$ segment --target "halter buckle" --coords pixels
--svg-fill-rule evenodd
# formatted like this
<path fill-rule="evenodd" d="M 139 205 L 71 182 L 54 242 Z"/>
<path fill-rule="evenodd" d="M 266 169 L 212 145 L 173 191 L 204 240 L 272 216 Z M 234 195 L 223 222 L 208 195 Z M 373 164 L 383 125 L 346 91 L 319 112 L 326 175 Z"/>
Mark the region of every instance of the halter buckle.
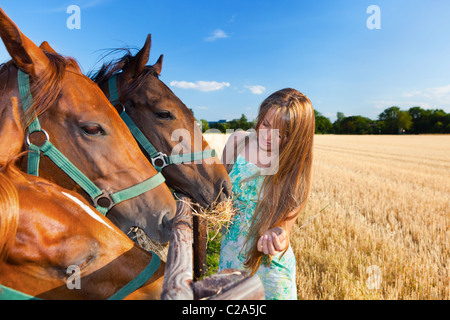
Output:
<path fill-rule="evenodd" d="M 160 152 L 159 151 L 158 156 L 151 158 L 151 162 L 154 167 L 159 169 L 160 170 L 161 170 L 170 164 L 168 163 L 167 162 L 167 155 L 164 153 Z M 160 166 L 156 164 L 156 161 L 159 161 L 157 160 L 162 161 L 162 165 Z"/>
<path fill-rule="evenodd" d="M 93 203 L 94 207 L 98 207 L 99 206 L 105 208 L 107 208 L 108 212 L 113 206 L 114 208 L 115 204 L 111 196 L 111 193 L 107 193 L 106 191 L 102 190 L 102 194 L 97 197 L 93 199 Z M 103 202 L 105 201 L 108 201 L 108 206 L 105 206 Z M 101 203 L 98 202 L 102 201 L 101 202 Z"/>
<path fill-rule="evenodd" d="M 44 134 L 46 139 L 42 145 L 36 147 L 41 147 L 44 143 L 50 140 L 49 135 L 44 129 L 39 129 L 41 130 L 34 131 L 30 133 L 29 131 L 27 132 L 26 139 L 27 145 L 30 146 L 32 144 L 30 140 L 30 135 L 35 133 L 39 133 L 40 132 Z"/>

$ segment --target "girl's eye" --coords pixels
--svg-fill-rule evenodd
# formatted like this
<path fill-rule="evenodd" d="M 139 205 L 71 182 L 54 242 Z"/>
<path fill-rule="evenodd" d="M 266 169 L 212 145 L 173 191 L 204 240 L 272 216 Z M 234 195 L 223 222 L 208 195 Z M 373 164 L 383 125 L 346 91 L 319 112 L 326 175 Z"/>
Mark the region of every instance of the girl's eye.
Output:
<path fill-rule="evenodd" d="M 105 135 L 105 131 L 103 129 L 100 125 L 86 125 L 82 127 L 81 126 L 82 131 L 86 134 L 88 135 L 95 136 Z"/>

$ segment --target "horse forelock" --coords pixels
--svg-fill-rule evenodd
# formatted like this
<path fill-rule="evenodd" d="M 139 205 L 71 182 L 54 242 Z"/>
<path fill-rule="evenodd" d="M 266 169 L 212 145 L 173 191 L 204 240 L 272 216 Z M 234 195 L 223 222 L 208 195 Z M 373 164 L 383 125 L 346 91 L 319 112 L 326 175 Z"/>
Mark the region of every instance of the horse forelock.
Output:
<path fill-rule="evenodd" d="M 75 69 L 76 73 L 81 71 L 75 59 L 68 57 L 64 57 L 58 54 L 44 51 L 50 62 L 50 66 L 40 75 L 38 79 L 30 77 L 30 87 L 33 98 L 33 103 L 26 114 L 27 126 L 33 121 L 35 116 L 39 116 L 51 107 L 57 101 L 62 89 L 62 84 L 65 73 L 69 69 Z M 2 64 L 0 68 L 0 73 L 7 72 L 11 72 L 12 68 L 17 69 L 17 66 L 12 59 L 6 63 Z"/>
<path fill-rule="evenodd" d="M 88 73 L 88 77 L 96 83 L 100 85 L 106 82 L 115 75 L 119 74 L 122 70 L 126 68 L 131 61 L 133 56 L 129 48 L 118 48 L 111 50 L 103 56 L 103 58 L 111 54 L 118 52 L 124 51 L 125 53 L 122 57 L 103 64 L 97 71 L 92 71 Z M 142 73 L 136 78 L 132 81 L 126 90 L 125 95 L 128 96 L 137 90 L 145 84 L 147 80 L 147 77 L 152 76 L 159 79 L 159 75 L 151 65 L 146 66 Z"/>

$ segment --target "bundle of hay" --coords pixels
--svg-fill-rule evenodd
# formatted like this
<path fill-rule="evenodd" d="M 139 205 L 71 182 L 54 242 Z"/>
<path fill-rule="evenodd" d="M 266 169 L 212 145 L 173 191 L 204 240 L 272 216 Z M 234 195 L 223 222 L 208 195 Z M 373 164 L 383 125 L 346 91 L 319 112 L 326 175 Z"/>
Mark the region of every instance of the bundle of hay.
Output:
<path fill-rule="evenodd" d="M 230 221 L 237 210 L 234 208 L 232 198 L 229 198 L 224 201 L 218 202 L 218 197 L 208 208 L 204 208 L 183 198 L 179 198 L 176 200 L 181 201 L 189 206 L 193 215 L 200 217 L 204 223 L 207 223 L 208 235 L 208 242 L 213 241 L 220 233 L 223 229 L 227 230 Z M 153 251 L 160 257 L 162 261 L 166 262 L 169 247 L 169 243 L 163 244 L 153 241 L 147 236 L 143 230 L 137 227 L 132 227 L 129 232 L 136 234 L 131 239 L 135 239 L 140 247 L 147 251 Z"/>
<path fill-rule="evenodd" d="M 208 208 L 204 208 L 192 203 L 189 204 L 193 215 L 197 216 L 207 223 L 208 235 L 208 241 L 213 241 L 218 235 L 222 231 L 228 229 L 229 223 L 236 212 L 236 208 L 233 206 L 233 202 L 232 198 L 228 198 L 227 200 L 219 202 L 217 200 L 212 203 Z"/>

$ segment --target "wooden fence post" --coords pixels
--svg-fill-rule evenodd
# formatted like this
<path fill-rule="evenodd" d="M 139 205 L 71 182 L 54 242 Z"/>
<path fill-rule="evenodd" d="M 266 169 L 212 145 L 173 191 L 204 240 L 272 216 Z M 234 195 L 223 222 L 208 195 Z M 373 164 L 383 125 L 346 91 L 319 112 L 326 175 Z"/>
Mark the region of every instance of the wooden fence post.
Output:
<path fill-rule="evenodd" d="M 177 204 L 177 213 L 173 222 L 163 284 L 163 291 L 161 295 L 161 300 L 189 300 L 200 299 L 223 300 L 255 300 L 264 299 L 264 288 L 261 281 L 258 276 L 247 277 L 248 275 L 238 270 L 229 269 L 207 277 L 201 281 L 193 282 L 193 266 L 194 262 L 193 255 L 193 217 L 190 204 L 190 199 L 182 194 L 175 194 L 178 199 Z"/>
<path fill-rule="evenodd" d="M 199 280 L 202 276 L 206 274 L 207 260 L 207 221 L 199 216 L 193 216 L 194 232 L 193 248 L 194 252 L 194 275 L 195 279 Z"/>
<path fill-rule="evenodd" d="M 193 240 L 193 227 L 192 214 L 188 203 L 190 200 L 186 196 L 179 194 L 175 195 L 180 199 L 177 203 L 177 213 L 174 219 L 172 229 L 167 259 L 163 284 L 163 292 L 161 296 L 161 300 L 193 300 L 193 292 L 192 288 L 193 274 L 193 252 L 192 248 Z"/>

